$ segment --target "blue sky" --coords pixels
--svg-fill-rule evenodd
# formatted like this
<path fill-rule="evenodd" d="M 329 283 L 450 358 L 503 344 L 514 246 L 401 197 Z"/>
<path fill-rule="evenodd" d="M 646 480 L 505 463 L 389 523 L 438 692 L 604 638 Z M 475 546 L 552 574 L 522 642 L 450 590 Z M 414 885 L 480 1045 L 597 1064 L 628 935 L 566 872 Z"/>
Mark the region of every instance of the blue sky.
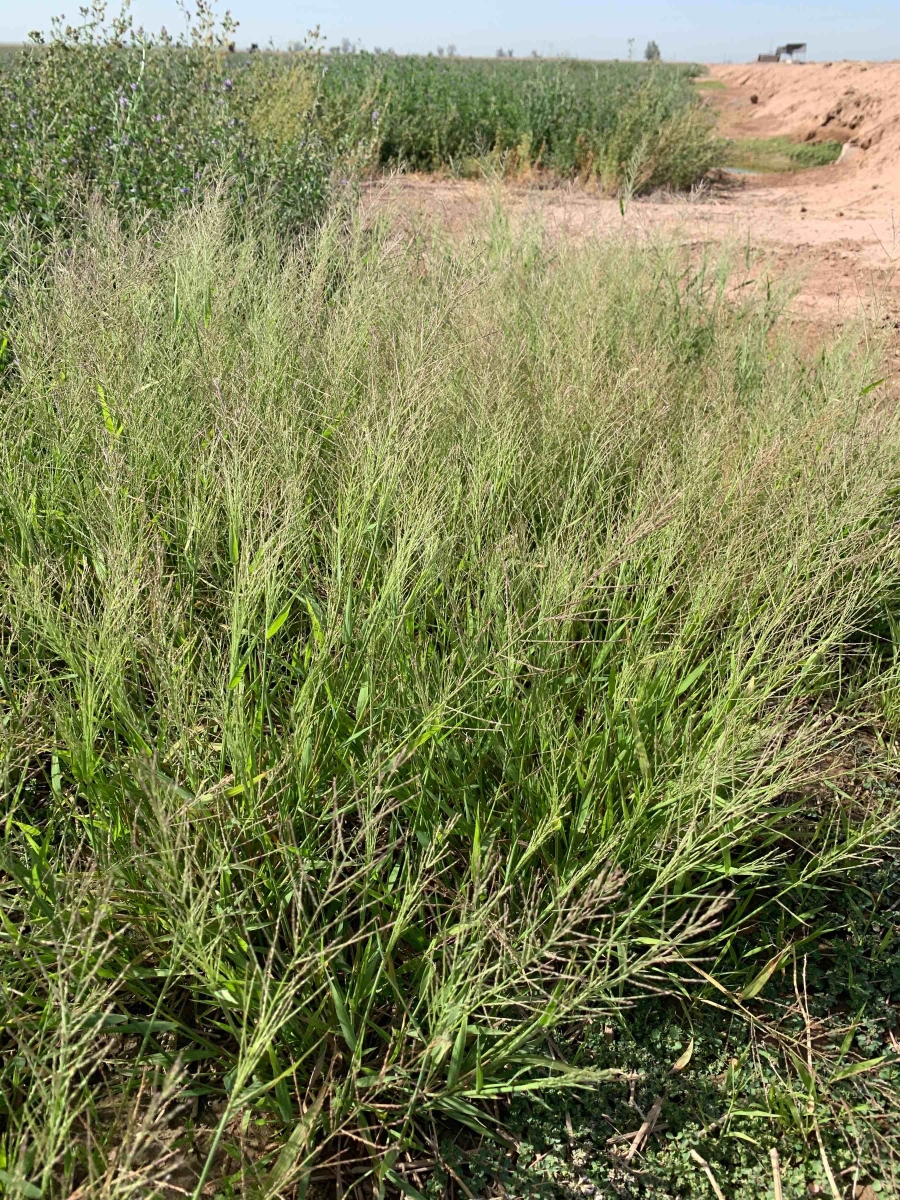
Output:
<path fill-rule="evenodd" d="M 580 0 L 459 0 L 447 5 L 408 0 L 231 0 L 232 10 L 240 22 L 238 44 L 273 42 L 280 47 L 301 36 L 306 28 L 319 24 L 331 45 L 346 37 L 367 47 L 392 47 L 399 52 L 423 52 L 452 42 L 463 54 L 492 54 L 500 45 L 517 53 L 569 53 L 584 57 L 627 57 L 630 37 L 639 56 L 649 38 L 656 38 L 665 58 L 713 61 L 746 61 L 784 40 L 807 40 L 811 59 L 870 58 L 900 58 L 900 5 L 894 0 L 890 3 L 861 0 L 855 3 L 805 0 L 781 3 L 767 0 L 635 0 L 631 4 L 590 3 Z M 61 11 L 71 20 L 77 13 L 79 0 L 0 0 L 0 41 L 22 41 L 31 28 L 47 28 L 51 15 Z M 148 28 L 182 27 L 174 0 L 132 0 L 135 17 Z"/>

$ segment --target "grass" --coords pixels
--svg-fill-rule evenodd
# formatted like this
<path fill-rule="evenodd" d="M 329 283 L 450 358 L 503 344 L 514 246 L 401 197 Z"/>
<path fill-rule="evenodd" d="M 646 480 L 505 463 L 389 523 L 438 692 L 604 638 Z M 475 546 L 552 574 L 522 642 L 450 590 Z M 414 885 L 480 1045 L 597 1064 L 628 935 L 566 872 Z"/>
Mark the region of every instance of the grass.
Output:
<path fill-rule="evenodd" d="M 836 141 L 810 142 L 796 143 L 785 136 L 768 138 L 745 138 L 725 142 L 722 166 L 763 173 L 778 173 L 825 166 L 838 160 L 844 144 Z"/>
<path fill-rule="evenodd" d="M 666 244 L 545 243 L 538 229 L 513 233 L 498 207 L 468 241 L 358 222 L 349 208 L 298 241 L 219 194 L 141 230 L 123 230 L 108 209 L 94 205 L 36 263 L 27 226 L 8 231 L 0 496 L 2 749 L 0 1183 L 8 1197 L 200 1195 L 443 1194 L 516 1169 L 507 1193 L 542 1183 L 527 1146 L 544 1136 L 574 1165 L 599 1149 L 609 1189 L 635 1178 L 605 1149 L 605 1112 L 629 1131 L 628 1100 L 658 1087 L 687 1140 L 654 1170 L 660 1196 L 707 1188 L 687 1149 L 738 1154 L 751 1195 L 777 1143 L 797 1176 L 888 1179 L 896 1088 L 889 957 L 866 977 L 857 955 L 820 950 L 883 924 L 896 831 L 898 428 L 872 340 L 798 358 L 776 296 L 741 258 L 692 260 Z M 694 1027 L 697 1059 L 671 1071 Z M 803 983 L 827 978 L 818 1010 Z"/>
<path fill-rule="evenodd" d="M 779 295 L 747 253 L 694 253 L 666 243 L 549 241 L 538 226 L 512 229 L 499 197 L 464 237 L 356 210 L 353 182 L 385 166 L 593 177 L 619 194 L 692 181 L 721 153 L 687 67 L 403 58 L 388 54 L 228 54 L 229 25 L 201 2 L 192 34 L 179 43 L 144 38 L 101 6 L 2 66 L 0 468 L 0 1196 L 11 1200 L 278 1197 L 632 1194 L 694 1200 L 718 1187 L 735 1200 L 777 1194 L 770 1151 L 777 1150 L 785 1194 L 896 1195 L 898 795 L 898 417 L 876 339 L 868 329 L 800 356 Z M 817 160 L 833 148 L 778 140 L 731 145 L 751 163 Z M 651 1111 L 658 1126 L 632 1142 Z"/>

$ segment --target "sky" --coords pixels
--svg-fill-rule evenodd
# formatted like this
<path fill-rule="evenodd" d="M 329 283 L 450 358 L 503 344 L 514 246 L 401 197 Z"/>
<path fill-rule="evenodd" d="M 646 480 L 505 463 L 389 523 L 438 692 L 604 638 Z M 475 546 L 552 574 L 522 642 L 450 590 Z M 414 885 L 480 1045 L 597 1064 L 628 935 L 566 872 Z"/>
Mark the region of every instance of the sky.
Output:
<path fill-rule="evenodd" d="M 232 13 L 239 21 L 238 46 L 273 43 L 280 48 L 302 38 L 306 29 L 319 25 L 330 46 L 346 38 L 369 49 L 377 47 L 420 53 L 453 44 L 459 54 L 491 55 L 501 47 L 516 54 L 569 54 L 584 58 L 627 58 L 632 37 L 635 57 L 640 57 L 649 38 L 657 41 L 665 59 L 723 62 L 746 62 L 786 41 L 807 41 L 811 60 L 900 58 L 899 0 L 843 0 L 784 0 L 635 0 L 631 3 L 589 3 L 584 0 L 459 0 L 447 5 L 417 0 L 231 0 Z M 82 0 L 0 0 L 0 42 L 22 42 L 32 28 L 47 29 L 52 16 L 61 12 L 72 21 Z M 180 29 L 184 23 L 174 0 L 132 0 L 134 18 L 148 29 Z"/>

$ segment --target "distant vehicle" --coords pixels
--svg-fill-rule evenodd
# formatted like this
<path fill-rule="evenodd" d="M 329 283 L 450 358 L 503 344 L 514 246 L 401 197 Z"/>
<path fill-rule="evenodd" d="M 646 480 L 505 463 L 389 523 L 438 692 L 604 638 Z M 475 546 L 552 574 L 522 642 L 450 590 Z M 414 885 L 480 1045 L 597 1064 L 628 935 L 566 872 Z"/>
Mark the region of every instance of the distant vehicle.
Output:
<path fill-rule="evenodd" d="M 807 49 L 807 43 L 788 43 L 777 48 L 774 54 L 759 54 L 757 62 L 781 62 L 783 57 L 786 63 L 793 63 L 798 61 L 798 56 L 805 56 Z M 800 61 L 804 61 L 801 57 Z"/>

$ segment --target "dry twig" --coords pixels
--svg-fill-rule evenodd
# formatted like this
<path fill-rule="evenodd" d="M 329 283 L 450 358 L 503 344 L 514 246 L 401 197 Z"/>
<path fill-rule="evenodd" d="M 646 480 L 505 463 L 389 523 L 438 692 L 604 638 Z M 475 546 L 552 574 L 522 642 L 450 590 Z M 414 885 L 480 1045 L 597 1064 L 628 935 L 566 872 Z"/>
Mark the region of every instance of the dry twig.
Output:
<path fill-rule="evenodd" d="M 691 1148 L 690 1156 L 701 1168 L 705 1173 L 718 1200 L 726 1200 L 707 1161 L 695 1150 Z"/>
<path fill-rule="evenodd" d="M 625 1158 L 625 1162 L 630 1162 L 634 1156 L 647 1140 L 652 1132 L 660 1114 L 663 1103 L 663 1097 L 657 1096 L 646 1118 L 637 1133 Z"/>
<path fill-rule="evenodd" d="M 772 1147 L 770 1151 L 770 1156 L 773 1174 L 774 1190 L 774 1200 L 783 1200 L 783 1193 L 780 1169 L 780 1162 L 777 1148 Z"/>

